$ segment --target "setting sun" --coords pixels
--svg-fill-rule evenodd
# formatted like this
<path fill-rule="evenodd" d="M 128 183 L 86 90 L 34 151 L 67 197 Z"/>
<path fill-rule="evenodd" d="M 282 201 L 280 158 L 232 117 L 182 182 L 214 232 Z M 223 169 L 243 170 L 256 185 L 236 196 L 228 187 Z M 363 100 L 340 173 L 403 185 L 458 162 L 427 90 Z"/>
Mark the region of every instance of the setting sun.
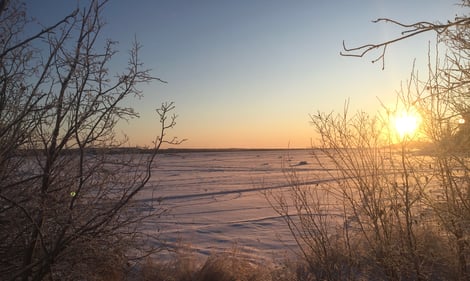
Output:
<path fill-rule="evenodd" d="M 402 111 L 397 114 L 395 118 L 395 127 L 401 139 L 402 138 L 406 136 L 410 136 L 414 134 L 419 126 L 420 120 L 419 114 L 412 112 L 406 111 Z"/>

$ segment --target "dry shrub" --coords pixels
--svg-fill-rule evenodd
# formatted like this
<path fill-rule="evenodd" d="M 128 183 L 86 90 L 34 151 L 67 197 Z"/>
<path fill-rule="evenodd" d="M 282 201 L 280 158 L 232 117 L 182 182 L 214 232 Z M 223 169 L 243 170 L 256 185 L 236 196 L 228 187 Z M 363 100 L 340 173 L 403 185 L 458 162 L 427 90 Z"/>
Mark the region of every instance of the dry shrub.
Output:
<path fill-rule="evenodd" d="M 314 273 L 311 272 L 311 268 L 309 264 L 302 258 L 294 260 L 287 259 L 281 264 L 275 268 L 271 271 L 271 275 L 272 281 L 307 281 L 316 280 Z"/>
<path fill-rule="evenodd" d="M 128 247 L 118 241 L 113 241 L 116 243 L 111 243 L 111 241 L 105 241 L 98 239 L 94 240 L 90 240 L 84 241 L 79 241 L 69 248 L 59 257 L 51 271 L 53 280 L 87 280 L 92 281 L 121 280 L 125 280 L 129 269 L 125 253 Z"/>
<path fill-rule="evenodd" d="M 175 253 L 174 257 L 168 261 L 162 262 L 157 262 L 155 259 L 147 258 L 140 268 L 138 274 L 138 280 L 147 281 L 192 281 L 198 269 L 197 260 L 191 251 L 188 251 L 188 248 L 184 247 L 185 248 L 179 248 Z"/>
<path fill-rule="evenodd" d="M 360 265 L 359 270 L 359 274 L 355 277 L 361 277 L 353 280 L 459 280 L 457 266 L 453 257 L 454 253 L 450 251 L 447 239 L 437 228 L 427 225 L 424 225 L 414 228 L 415 238 L 417 242 L 414 251 L 415 258 L 419 263 L 419 275 L 417 275 L 413 264 L 412 255 L 399 245 L 402 237 L 395 236 L 392 240 L 386 241 L 389 245 L 378 250 L 378 246 L 371 247 L 361 234 L 353 237 L 357 247 L 352 248 L 356 251 L 355 261 Z"/>
<path fill-rule="evenodd" d="M 449 243 L 447 235 L 436 227 L 428 226 L 425 225 L 416 231 L 417 240 L 419 241 L 419 252 L 422 258 L 424 271 L 428 280 L 459 280 L 458 264 L 455 258 L 454 258 L 456 254 L 449 248 Z"/>
<path fill-rule="evenodd" d="M 222 254 L 209 257 L 199 272 L 196 280 L 201 281 L 259 281 L 270 280 L 269 272 L 260 265 L 253 264 L 241 258 L 239 258 L 231 254 Z"/>
<path fill-rule="evenodd" d="M 139 268 L 135 279 L 145 281 L 265 281 L 272 280 L 270 270 L 265 266 L 254 264 L 238 256 L 235 252 L 218 254 L 209 257 L 202 265 L 198 263 L 198 259 L 195 255 L 188 251 L 179 249 L 171 260 L 164 262 L 159 262 L 154 259 L 148 258 Z"/>

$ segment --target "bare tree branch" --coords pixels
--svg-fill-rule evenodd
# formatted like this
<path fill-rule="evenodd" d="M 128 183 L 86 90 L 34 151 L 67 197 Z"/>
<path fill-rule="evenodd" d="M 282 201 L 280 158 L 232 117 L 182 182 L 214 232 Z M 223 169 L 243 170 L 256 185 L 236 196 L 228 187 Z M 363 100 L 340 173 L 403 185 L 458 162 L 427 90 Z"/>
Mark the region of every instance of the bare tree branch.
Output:
<path fill-rule="evenodd" d="M 374 50 L 380 49 L 382 48 L 381 54 L 376 58 L 372 60 L 372 64 L 378 61 L 382 61 L 382 70 L 385 66 L 385 54 L 387 46 L 406 39 L 426 32 L 433 31 L 440 35 L 445 33 L 451 28 L 455 27 L 470 26 L 470 19 L 465 17 L 466 18 L 457 18 L 453 21 L 450 21 L 446 24 L 436 24 L 424 21 L 411 24 L 404 24 L 394 20 L 386 18 L 380 18 L 372 22 L 374 23 L 378 23 L 382 22 L 389 23 L 405 28 L 405 30 L 401 32 L 401 36 L 395 38 L 387 41 L 375 44 L 367 44 L 356 47 L 348 48 L 343 40 L 343 51 L 339 52 L 341 56 L 362 57 Z"/>

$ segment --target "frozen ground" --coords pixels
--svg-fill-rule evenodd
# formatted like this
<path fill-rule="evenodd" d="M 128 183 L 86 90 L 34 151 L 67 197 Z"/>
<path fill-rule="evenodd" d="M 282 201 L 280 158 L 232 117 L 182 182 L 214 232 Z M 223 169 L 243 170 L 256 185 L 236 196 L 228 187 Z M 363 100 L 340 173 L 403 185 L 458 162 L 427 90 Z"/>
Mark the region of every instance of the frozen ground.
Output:
<path fill-rule="evenodd" d="M 143 194 L 146 201 L 161 202 L 161 206 L 169 210 L 161 219 L 150 221 L 144 226 L 148 232 L 159 230 L 162 239 L 174 247 L 183 243 L 190 246 L 195 253 L 204 256 L 225 251 L 230 251 L 235 248 L 242 255 L 250 259 L 272 261 L 292 255 L 296 245 L 281 217 L 279 217 L 269 205 L 263 193 L 267 190 L 281 190 L 288 185 L 282 167 L 294 166 L 299 176 L 306 180 L 317 178 L 322 171 L 314 162 L 308 150 L 277 150 L 271 151 L 190 152 L 161 155 L 149 186 Z"/>

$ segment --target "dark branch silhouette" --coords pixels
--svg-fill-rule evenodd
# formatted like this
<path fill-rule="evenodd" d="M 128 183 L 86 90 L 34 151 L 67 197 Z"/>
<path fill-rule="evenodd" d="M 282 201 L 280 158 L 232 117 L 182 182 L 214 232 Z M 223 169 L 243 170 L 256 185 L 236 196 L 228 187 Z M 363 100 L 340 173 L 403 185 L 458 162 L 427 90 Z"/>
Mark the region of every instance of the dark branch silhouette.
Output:
<path fill-rule="evenodd" d="M 367 44 L 356 47 L 348 48 L 343 40 L 343 51 L 339 52 L 341 56 L 362 57 L 374 50 L 382 49 L 382 50 L 379 56 L 372 60 L 372 64 L 378 61 L 382 61 L 382 70 L 385 66 L 385 55 L 387 46 L 406 39 L 426 32 L 433 31 L 439 35 L 447 32 L 450 28 L 466 26 L 470 25 L 470 19 L 466 17 L 464 18 L 457 18 L 453 21 L 450 21 L 446 24 L 436 24 L 424 21 L 418 22 L 411 24 L 404 24 L 394 20 L 386 18 L 380 18 L 372 22 L 374 23 L 378 23 L 382 22 L 389 23 L 405 28 L 405 30 L 401 32 L 401 36 L 392 39 L 384 42 L 373 44 Z"/>

